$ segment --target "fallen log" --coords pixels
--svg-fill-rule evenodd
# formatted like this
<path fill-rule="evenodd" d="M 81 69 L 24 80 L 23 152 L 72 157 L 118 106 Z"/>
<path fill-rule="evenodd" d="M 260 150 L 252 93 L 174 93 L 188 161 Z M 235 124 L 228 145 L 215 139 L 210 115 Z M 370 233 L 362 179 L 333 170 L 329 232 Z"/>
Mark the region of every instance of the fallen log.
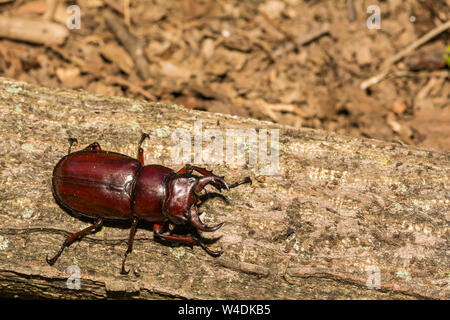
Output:
<path fill-rule="evenodd" d="M 328 132 L 306 129 L 299 130 L 267 122 L 184 109 L 180 106 L 111 97 L 95 96 L 85 92 L 43 87 L 0 78 L 0 111 L 2 115 L 0 149 L 0 297 L 38 297 L 72 299 L 120 298 L 147 299 L 449 299 L 449 248 L 450 168 L 449 153 L 423 149 L 389 142 L 343 136 Z M 149 132 L 150 138 L 143 144 L 146 164 L 157 163 L 177 169 L 183 166 L 173 151 L 177 146 L 176 132 L 187 136 L 189 146 L 194 145 L 184 160 L 197 161 L 232 182 L 248 175 L 254 182 L 223 193 L 226 198 L 212 197 L 203 206 L 205 223 L 212 225 L 226 221 L 221 229 L 204 237 L 222 237 L 209 248 L 225 250 L 218 259 L 209 256 L 200 248 L 154 242 L 151 224 L 138 225 L 133 251 L 128 257 L 127 266 L 133 270 L 128 276 L 120 275 L 121 260 L 126 249 L 129 225 L 107 224 L 105 228 L 70 245 L 53 266 L 46 264 L 45 256 L 55 254 L 66 237 L 91 223 L 65 213 L 55 202 L 51 190 L 51 176 L 54 165 L 67 153 L 67 138 L 76 137 L 79 143 L 71 148 L 76 151 L 97 140 L 106 149 L 135 157 L 141 132 Z M 257 147 L 248 139 L 238 144 L 246 153 L 244 163 L 232 163 L 233 157 L 218 151 L 231 147 L 226 138 L 231 129 L 246 130 L 257 137 Z M 209 129 L 215 129 L 218 136 L 223 135 L 223 140 L 215 139 L 216 160 L 222 165 L 205 164 L 212 142 L 206 137 Z M 263 138 L 266 133 L 270 143 L 269 162 L 262 161 L 267 145 Z"/>

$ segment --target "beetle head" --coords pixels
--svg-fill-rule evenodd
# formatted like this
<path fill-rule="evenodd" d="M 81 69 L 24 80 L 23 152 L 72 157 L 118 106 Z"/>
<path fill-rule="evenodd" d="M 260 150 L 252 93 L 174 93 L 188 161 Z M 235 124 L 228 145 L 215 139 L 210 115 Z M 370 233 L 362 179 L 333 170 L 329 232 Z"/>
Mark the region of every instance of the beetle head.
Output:
<path fill-rule="evenodd" d="M 163 204 L 163 213 L 173 224 L 185 224 L 189 223 L 197 229 L 203 231 L 214 231 L 220 228 L 223 223 L 212 227 L 207 226 L 203 224 L 198 215 L 197 206 L 199 202 L 199 195 L 206 185 L 211 184 L 218 189 L 224 188 L 229 189 L 228 185 L 222 178 L 215 176 L 200 177 L 189 174 L 181 174 L 172 176 L 166 183 L 166 193 Z"/>

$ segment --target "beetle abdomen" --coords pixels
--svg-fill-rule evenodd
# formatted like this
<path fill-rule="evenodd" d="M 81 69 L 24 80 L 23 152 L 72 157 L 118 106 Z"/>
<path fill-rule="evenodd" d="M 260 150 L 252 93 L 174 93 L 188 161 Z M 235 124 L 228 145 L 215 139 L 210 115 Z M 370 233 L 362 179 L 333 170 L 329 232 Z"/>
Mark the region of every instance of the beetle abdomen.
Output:
<path fill-rule="evenodd" d="M 131 190 L 137 173 L 142 166 L 139 161 L 130 157 L 116 153 L 104 151 L 88 151 L 85 150 L 69 154 L 60 161 L 54 169 L 52 181 L 55 198 L 62 207 L 90 217 L 101 217 L 115 219 L 128 219 L 132 216 L 131 201 Z"/>

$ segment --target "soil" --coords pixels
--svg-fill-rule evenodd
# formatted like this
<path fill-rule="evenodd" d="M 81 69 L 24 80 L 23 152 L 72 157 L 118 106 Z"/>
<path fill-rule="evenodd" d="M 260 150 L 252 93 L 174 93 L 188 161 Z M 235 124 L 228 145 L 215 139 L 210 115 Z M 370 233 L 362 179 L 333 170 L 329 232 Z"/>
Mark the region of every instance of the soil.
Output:
<path fill-rule="evenodd" d="M 262 119 L 296 127 L 310 127 L 355 136 L 361 136 L 449 151 L 450 147 L 450 88 L 448 66 L 444 58 L 449 40 L 448 29 L 393 65 L 385 79 L 365 89 L 361 89 L 362 82 L 380 73 L 384 64 L 394 55 L 433 29 L 450 19 L 450 0 L 323 1 L 301 0 L 232 1 L 228 0 L 206 1 L 191 0 L 175 1 L 156 0 L 150 1 L 87 0 L 81 1 L 44 1 L 0 0 L 0 17 L 15 17 L 27 20 L 52 20 L 64 26 L 74 13 L 66 10 L 72 4 L 80 6 L 80 29 L 71 29 L 62 44 L 49 44 L 43 35 L 41 43 L 30 43 L 7 35 L 0 39 L 0 76 L 56 87 L 83 89 L 95 94 L 125 96 L 140 99 L 180 104 L 189 108 Z M 368 28 L 376 22 L 368 8 L 375 3 L 380 10 L 380 29 Z M 32 32 L 28 27 L 23 33 Z"/>

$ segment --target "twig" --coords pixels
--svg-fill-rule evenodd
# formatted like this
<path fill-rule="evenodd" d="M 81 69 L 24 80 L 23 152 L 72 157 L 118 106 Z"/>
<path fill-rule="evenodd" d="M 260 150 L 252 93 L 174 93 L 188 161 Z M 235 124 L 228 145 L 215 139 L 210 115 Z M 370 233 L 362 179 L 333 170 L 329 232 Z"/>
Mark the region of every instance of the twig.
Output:
<path fill-rule="evenodd" d="M 155 96 L 140 86 L 133 83 L 125 79 L 119 77 L 113 76 L 107 76 L 105 79 L 106 82 L 110 84 L 115 84 L 127 87 L 130 91 L 136 93 L 140 94 L 149 100 L 157 100 Z"/>
<path fill-rule="evenodd" d="M 128 52 L 135 62 L 139 74 L 143 80 L 150 78 L 150 74 L 149 65 L 144 54 L 144 51 L 140 43 L 128 30 L 119 20 L 113 13 L 107 12 L 105 15 L 105 19 L 107 24 L 110 29 L 115 35 L 119 41 L 124 47 Z"/>
<path fill-rule="evenodd" d="M 433 76 L 437 78 L 441 78 L 448 77 L 450 76 L 450 72 L 446 70 L 434 71 L 428 71 L 415 72 L 403 70 L 401 70 L 394 72 L 391 77 L 411 77 L 426 78 L 430 76 Z"/>
<path fill-rule="evenodd" d="M 300 47 L 310 43 L 320 38 L 321 37 L 330 33 L 330 25 L 327 23 L 323 24 L 320 29 L 316 30 L 314 30 L 305 35 L 298 37 L 294 40 L 294 44 L 293 42 L 289 42 L 284 48 L 276 50 L 273 54 L 275 56 L 279 56 L 283 54 L 287 51 L 289 51 L 297 47 Z"/>
<path fill-rule="evenodd" d="M 420 38 L 415 41 L 405 48 L 390 58 L 384 63 L 382 67 L 382 71 L 377 75 L 365 80 L 361 83 L 360 88 L 364 90 L 377 83 L 383 80 L 387 75 L 394 64 L 410 54 L 417 48 L 429 41 L 431 39 L 450 28 L 450 20 L 445 23 L 433 29 Z"/>
<path fill-rule="evenodd" d="M 300 46 L 297 42 L 295 38 L 292 34 L 282 27 L 282 25 L 276 22 L 270 18 L 261 10 L 257 9 L 258 13 L 267 21 L 270 26 L 280 33 L 286 38 L 293 43 L 295 48 L 298 52 Z"/>
<path fill-rule="evenodd" d="M 91 72 L 86 67 L 84 60 L 81 59 L 75 56 L 72 56 L 68 54 L 62 49 L 57 46 L 53 45 L 47 45 L 46 48 L 53 51 L 65 60 L 79 67 L 82 71 L 83 72 Z"/>
<path fill-rule="evenodd" d="M 306 114 L 300 109 L 295 105 L 291 104 L 268 104 L 262 101 L 259 105 L 259 108 L 261 112 L 262 112 L 273 120 L 273 121 L 277 122 L 279 121 L 279 117 L 276 112 L 287 112 L 292 113 L 300 117 L 301 118 L 305 118 Z"/>
<path fill-rule="evenodd" d="M 115 11 L 119 14 L 123 16 L 124 14 L 123 8 L 113 0 L 104 0 L 105 4 Z"/>
<path fill-rule="evenodd" d="M 0 38 L 5 38 L 41 44 L 59 45 L 63 43 L 68 35 L 68 31 L 66 27 L 60 24 L 49 21 L 43 20 L 15 17 L 0 16 Z"/>
<path fill-rule="evenodd" d="M 296 39 L 296 43 L 300 46 L 306 45 L 307 44 L 321 37 L 330 33 L 330 24 L 328 23 L 324 23 L 320 28 L 320 29 L 312 31 L 307 34 Z"/>
<path fill-rule="evenodd" d="M 353 0 L 347 0 L 347 13 L 348 19 L 351 23 L 352 22 L 356 20 L 356 11 L 354 5 Z"/>
<path fill-rule="evenodd" d="M 46 3 L 46 7 L 45 12 L 42 18 L 45 20 L 53 20 L 57 6 L 58 6 L 59 2 L 58 0 L 46 0 L 45 3 Z"/>
<path fill-rule="evenodd" d="M 123 0 L 124 14 L 124 21 L 125 25 L 130 26 L 130 0 Z"/>

